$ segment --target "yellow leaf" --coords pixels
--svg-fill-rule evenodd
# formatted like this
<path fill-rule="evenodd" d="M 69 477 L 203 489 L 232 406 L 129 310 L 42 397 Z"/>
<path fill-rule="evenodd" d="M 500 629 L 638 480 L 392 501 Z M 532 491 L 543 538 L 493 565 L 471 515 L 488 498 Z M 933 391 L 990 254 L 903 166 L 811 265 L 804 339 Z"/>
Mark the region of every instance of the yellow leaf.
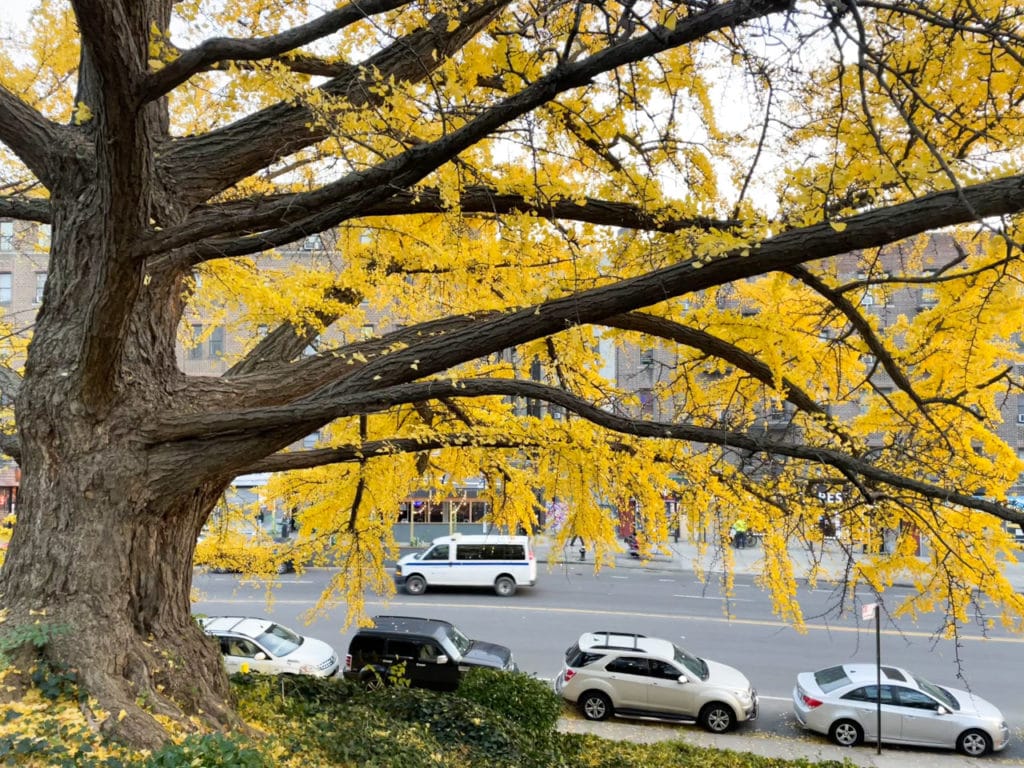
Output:
<path fill-rule="evenodd" d="M 840 222 L 829 222 L 832 229 L 838 232 L 843 232 L 847 227 L 846 223 Z"/>
<path fill-rule="evenodd" d="M 93 115 L 89 106 L 85 103 L 80 101 L 76 105 L 73 115 L 73 123 L 76 125 L 81 125 L 87 123 L 92 119 Z"/>

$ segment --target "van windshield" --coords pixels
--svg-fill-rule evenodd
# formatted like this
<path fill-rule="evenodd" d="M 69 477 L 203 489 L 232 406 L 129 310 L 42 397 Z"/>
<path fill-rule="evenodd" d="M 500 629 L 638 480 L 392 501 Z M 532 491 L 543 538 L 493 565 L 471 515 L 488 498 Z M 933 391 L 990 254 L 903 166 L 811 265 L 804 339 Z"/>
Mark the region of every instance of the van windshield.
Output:
<path fill-rule="evenodd" d="M 426 551 L 421 559 L 424 560 L 441 560 L 445 561 L 449 559 L 449 544 L 439 544 Z"/>

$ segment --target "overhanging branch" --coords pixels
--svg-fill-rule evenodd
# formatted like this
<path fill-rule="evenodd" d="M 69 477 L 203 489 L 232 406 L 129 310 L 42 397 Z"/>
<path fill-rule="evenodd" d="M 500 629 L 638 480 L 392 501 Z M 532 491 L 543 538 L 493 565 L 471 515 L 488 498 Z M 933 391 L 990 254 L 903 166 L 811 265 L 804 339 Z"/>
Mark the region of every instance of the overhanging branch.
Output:
<path fill-rule="evenodd" d="M 277 57 L 333 34 L 358 21 L 408 4 L 409 0 L 360 0 L 327 13 L 309 22 L 276 35 L 253 39 L 211 38 L 195 48 L 183 52 L 161 69 L 150 74 L 142 84 L 139 96 L 140 104 L 152 101 L 165 95 L 192 76 L 217 64 L 232 61 L 254 61 Z"/>

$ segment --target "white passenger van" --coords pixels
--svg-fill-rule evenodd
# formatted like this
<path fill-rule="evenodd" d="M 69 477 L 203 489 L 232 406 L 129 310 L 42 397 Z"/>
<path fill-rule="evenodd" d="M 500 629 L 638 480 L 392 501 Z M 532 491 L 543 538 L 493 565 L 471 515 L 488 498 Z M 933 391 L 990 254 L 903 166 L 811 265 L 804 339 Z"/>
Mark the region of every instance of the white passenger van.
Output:
<path fill-rule="evenodd" d="M 519 586 L 533 586 L 537 577 L 537 563 L 528 536 L 469 535 L 457 534 L 436 538 L 427 550 L 403 556 L 397 563 L 394 577 L 397 586 L 403 586 L 410 595 L 420 595 L 430 586 L 492 587 L 499 596 L 512 596 Z"/>

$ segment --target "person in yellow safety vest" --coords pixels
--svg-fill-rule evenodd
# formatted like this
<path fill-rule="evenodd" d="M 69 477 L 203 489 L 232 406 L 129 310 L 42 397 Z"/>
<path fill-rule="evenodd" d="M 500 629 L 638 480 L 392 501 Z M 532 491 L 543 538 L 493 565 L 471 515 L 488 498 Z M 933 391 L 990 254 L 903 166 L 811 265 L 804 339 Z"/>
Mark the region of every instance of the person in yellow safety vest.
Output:
<path fill-rule="evenodd" d="M 745 548 L 747 544 L 748 530 L 748 523 L 742 518 L 735 521 L 732 527 L 731 533 L 733 546 L 737 548 Z"/>

